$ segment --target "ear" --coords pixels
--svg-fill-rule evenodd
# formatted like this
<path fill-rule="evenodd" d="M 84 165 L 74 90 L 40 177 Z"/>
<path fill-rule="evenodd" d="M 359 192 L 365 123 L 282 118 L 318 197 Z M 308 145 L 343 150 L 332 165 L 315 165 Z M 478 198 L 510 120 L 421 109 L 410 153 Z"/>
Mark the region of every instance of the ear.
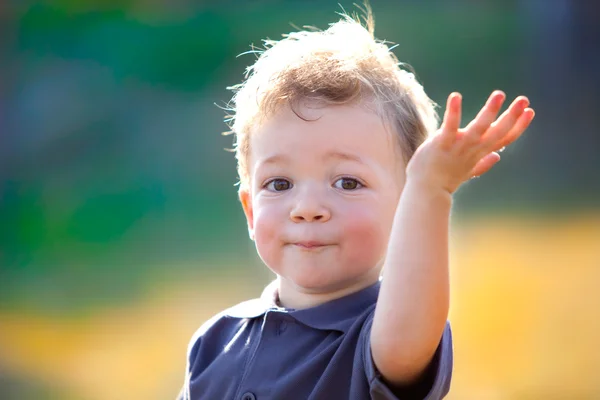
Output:
<path fill-rule="evenodd" d="M 250 193 L 247 189 L 241 188 L 238 193 L 241 204 L 245 215 L 247 220 L 248 228 L 249 235 L 251 240 L 254 240 L 254 226 L 253 213 L 252 198 Z"/>

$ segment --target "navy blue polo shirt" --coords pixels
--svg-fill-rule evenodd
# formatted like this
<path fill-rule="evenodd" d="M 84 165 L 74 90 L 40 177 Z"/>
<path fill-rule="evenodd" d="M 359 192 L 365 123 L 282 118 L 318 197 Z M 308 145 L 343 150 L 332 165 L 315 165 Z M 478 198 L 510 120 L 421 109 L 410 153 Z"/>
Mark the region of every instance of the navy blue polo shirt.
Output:
<path fill-rule="evenodd" d="M 256 400 L 271 399 L 300 400 L 329 400 L 406 399 L 411 391 L 393 390 L 383 381 L 372 360 L 369 339 L 380 282 L 350 295 L 307 309 L 297 310 L 281 308 L 277 304 L 276 282 L 272 282 L 264 291 L 260 298 L 241 303 L 217 315 L 200 327 L 189 344 L 185 385 L 179 398 L 195 400 Z M 419 398 L 430 400 L 443 398 L 449 391 L 453 360 L 451 331 L 448 323 L 428 372 L 429 378 L 422 382 L 426 390 L 420 390 Z"/>

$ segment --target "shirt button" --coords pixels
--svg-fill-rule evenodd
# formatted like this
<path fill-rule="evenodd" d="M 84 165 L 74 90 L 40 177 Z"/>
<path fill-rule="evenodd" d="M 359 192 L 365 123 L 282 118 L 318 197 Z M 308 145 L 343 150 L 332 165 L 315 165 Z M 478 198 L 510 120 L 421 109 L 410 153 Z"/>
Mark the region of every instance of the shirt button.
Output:
<path fill-rule="evenodd" d="M 256 396 L 252 393 L 251 392 L 247 392 L 242 395 L 241 400 L 256 400 Z"/>

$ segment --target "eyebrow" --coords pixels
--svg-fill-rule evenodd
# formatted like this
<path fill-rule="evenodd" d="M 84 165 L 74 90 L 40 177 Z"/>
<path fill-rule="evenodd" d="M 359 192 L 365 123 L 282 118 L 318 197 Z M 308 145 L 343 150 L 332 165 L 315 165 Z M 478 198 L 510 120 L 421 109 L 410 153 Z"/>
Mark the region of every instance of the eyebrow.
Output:
<path fill-rule="evenodd" d="M 286 163 L 290 161 L 289 160 L 288 157 L 281 155 L 277 154 L 277 155 L 270 156 L 265 159 L 258 162 L 258 166 L 262 166 L 270 164 Z"/>
<path fill-rule="evenodd" d="M 339 151 L 328 152 L 324 157 L 324 159 L 329 159 L 333 158 L 338 159 L 349 161 L 357 162 L 358 163 L 365 164 L 365 163 L 362 158 L 357 155 L 345 152 Z"/>
<path fill-rule="evenodd" d="M 332 159 L 337 159 L 356 162 L 363 164 L 367 164 L 357 155 L 340 151 L 332 151 L 325 154 L 323 158 L 325 160 Z M 259 165 L 263 166 L 268 164 L 287 163 L 289 162 L 289 158 L 286 155 L 277 154 L 266 158 L 260 161 Z"/>

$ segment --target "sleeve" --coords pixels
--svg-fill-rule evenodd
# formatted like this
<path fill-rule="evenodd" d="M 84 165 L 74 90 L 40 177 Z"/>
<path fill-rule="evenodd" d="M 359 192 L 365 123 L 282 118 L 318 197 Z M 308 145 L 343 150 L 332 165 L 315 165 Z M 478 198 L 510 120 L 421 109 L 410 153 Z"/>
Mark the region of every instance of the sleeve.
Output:
<path fill-rule="evenodd" d="M 192 336 L 187 346 L 186 359 L 186 363 L 184 381 L 182 388 L 177 396 L 176 400 L 188 400 L 191 398 L 190 391 L 190 378 L 192 370 L 198 351 L 202 337 L 211 326 L 222 317 L 223 313 L 216 315 L 202 325 Z"/>
<path fill-rule="evenodd" d="M 441 339 L 435 354 L 429 366 L 421 379 L 413 385 L 399 390 L 394 390 L 384 381 L 382 376 L 375 366 L 371 352 L 370 341 L 369 341 L 372 322 L 372 318 L 367 324 L 363 330 L 363 336 L 361 341 L 363 348 L 363 358 L 365 365 L 365 370 L 370 389 L 371 398 L 375 400 L 439 400 L 444 398 L 449 392 L 453 365 L 453 355 L 452 336 L 450 324 L 447 322 Z"/>

